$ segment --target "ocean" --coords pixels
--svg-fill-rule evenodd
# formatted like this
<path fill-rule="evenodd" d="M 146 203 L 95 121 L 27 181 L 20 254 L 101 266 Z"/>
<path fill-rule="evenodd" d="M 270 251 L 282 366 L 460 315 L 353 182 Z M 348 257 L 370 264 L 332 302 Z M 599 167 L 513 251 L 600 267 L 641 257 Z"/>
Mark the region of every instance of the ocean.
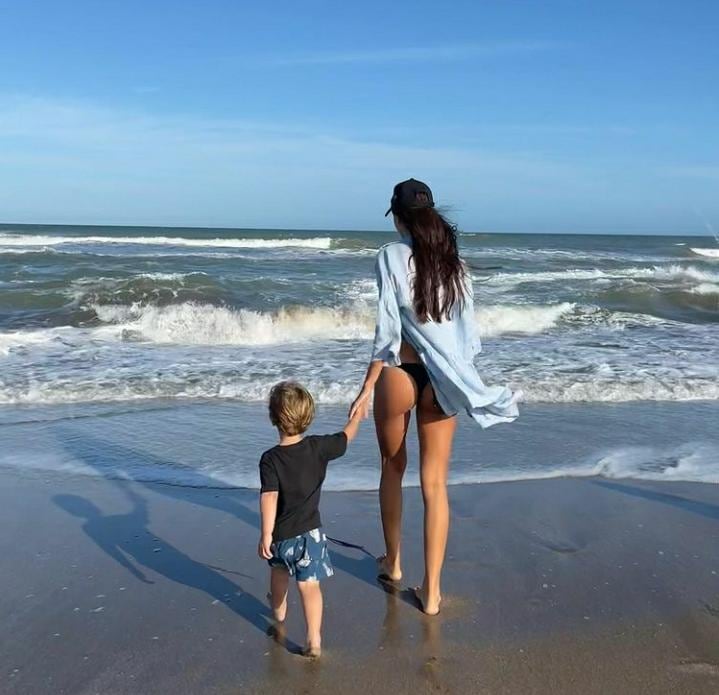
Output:
<path fill-rule="evenodd" d="M 272 444 L 262 405 L 272 384 L 281 379 L 298 378 L 313 392 L 328 423 L 337 424 L 360 384 L 368 360 L 376 299 L 373 266 L 376 249 L 395 238 L 391 233 L 1 225 L 0 242 L 0 464 L 30 470 L 140 477 L 179 485 L 256 485 L 256 447 Z M 477 319 L 485 348 L 475 362 L 486 383 L 506 383 L 525 392 L 525 412 L 517 423 L 482 432 L 468 421 L 459 437 L 453 465 L 454 482 L 588 474 L 633 474 L 719 482 L 719 435 L 714 434 L 719 396 L 719 260 L 713 240 L 705 237 L 459 234 L 461 253 L 472 271 Z M 588 422 L 580 453 L 546 463 L 521 459 L 495 468 L 490 460 L 478 466 L 471 453 L 483 444 L 499 447 L 541 413 Z M 659 420 L 664 424 L 646 441 L 631 431 L 629 449 L 601 440 L 591 423 L 622 422 L 630 405 L 641 405 L 647 427 Z M 361 466 L 346 465 L 328 485 L 337 489 L 376 488 L 377 462 L 368 425 Z M 108 453 L 106 470 L 91 470 L 68 444 L 77 430 L 100 446 L 114 442 L 125 455 Z M 665 443 L 672 455 L 648 453 L 678 420 L 687 424 Z M 625 465 L 600 468 L 621 449 Z M 147 456 L 126 464 L 143 441 Z M 663 418 L 662 404 L 672 404 L 672 415 Z"/>

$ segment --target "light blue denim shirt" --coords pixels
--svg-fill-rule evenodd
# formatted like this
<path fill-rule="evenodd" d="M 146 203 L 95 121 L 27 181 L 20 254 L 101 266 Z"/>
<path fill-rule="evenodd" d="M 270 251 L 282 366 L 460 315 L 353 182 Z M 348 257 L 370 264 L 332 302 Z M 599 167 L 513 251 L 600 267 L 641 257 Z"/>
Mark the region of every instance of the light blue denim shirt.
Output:
<path fill-rule="evenodd" d="M 471 279 L 467 278 L 467 291 L 464 306 L 456 305 L 449 320 L 420 322 L 414 311 L 411 286 L 412 275 L 411 244 L 402 240 L 387 244 L 378 250 L 375 268 L 379 293 L 377 320 L 371 360 L 379 360 L 389 366 L 398 366 L 401 362 L 399 355 L 401 343 L 403 339 L 415 349 L 427 371 L 439 405 L 445 413 L 452 415 L 464 410 L 484 428 L 500 422 L 510 422 L 518 416 L 517 402 L 520 397 L 505 386 L 485 386 L 473 364 L 473 357 L 482 350 L 474 313 Z"/>

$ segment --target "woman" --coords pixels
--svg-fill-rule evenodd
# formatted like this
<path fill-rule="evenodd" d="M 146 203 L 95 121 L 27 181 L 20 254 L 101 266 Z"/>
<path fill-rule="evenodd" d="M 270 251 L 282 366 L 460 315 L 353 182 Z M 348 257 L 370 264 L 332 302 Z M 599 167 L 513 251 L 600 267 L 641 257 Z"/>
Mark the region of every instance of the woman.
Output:
<path fill-rule="evenodd" d="M 446 484 L 457 413 L 464 410 L 483 427 L 516 419 L 518 396 L 505 387 L 485 387 L 473 365 L 473 358 L 481 349 L 475 322 L 471 279 L 458 254 L 455 228 L 435 209 L 431 189 L 420 181 L 411 179 L 395 185 L 390 208 L 400 239 L 379 249 L 376 265 L 379 298 L 377 320 L 371 361 L 361 390 L 349 412 L 365 406 L 374 389 L 374 418 L 382 460 L 382 469 L 379 495 L 386 552 L 379 560 L 379 578 L 390 582 L 401 580 L 400 546 L 402 503 L 402 479 L 407 465 L 405 439 L 411 411 L 416 407 L 420 457 L 420 476 L 424 507 L 424 536 L 425 570 L 423 584 L 414 590 L 424 612 L 435 616 L 441 608 L 440 579 L 448 534 L 449 514 Z"/>

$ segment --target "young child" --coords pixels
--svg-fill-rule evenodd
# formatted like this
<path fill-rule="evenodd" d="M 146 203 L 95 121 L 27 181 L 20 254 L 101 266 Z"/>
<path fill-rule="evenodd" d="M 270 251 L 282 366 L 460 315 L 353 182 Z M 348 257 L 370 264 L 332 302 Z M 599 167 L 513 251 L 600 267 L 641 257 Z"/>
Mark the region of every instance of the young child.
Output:
<path fill-rule="evenodd" d="M 319 508 L 321 488 L 329 461 L 340 457 L 345 453 L 348 442 L 355 438 L 361 418 L 366 417 L 366 410 L 356 413 L 340 433 L 302 437 L 314 418 L 315 408 L 311 394 L 297 382 L 285 381 L 277 384 L 270 390 L 269 417 L 279 434 L 279 444 L 264 452 L 260 461 L 261 492 L 260 496 L 261 534 L 258 550 L 259 557 L 267 560 L 271 569 L 269 597 L 275 620 L 282 622 L 286 618 L 289 576 L 296 578 L 307 627 L 304 655 L 315 658 L 321 654 L 321 626 L 323 603 L 319 581 L 334 575 L 328 551 L 326 537 L 322 531 Z"/>

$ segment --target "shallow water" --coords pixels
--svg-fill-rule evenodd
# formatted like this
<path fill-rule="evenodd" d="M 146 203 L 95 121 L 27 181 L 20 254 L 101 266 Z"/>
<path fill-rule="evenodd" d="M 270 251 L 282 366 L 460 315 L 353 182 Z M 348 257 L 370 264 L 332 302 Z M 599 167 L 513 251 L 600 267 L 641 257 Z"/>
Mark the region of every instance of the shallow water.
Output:
<path fill-rule="evenodd" d="M 49 480 L 54 476 L 88 476 L 163 483 L 186 487 L 257 487 L 259 454 L 277 442 L 264 408 L 257 404 L 221 401 L 179 403 L 169 400 L 149 403 L 0 407 L 0 466 Z M 664 481 L 688 481 L 719 483 L 719 403 L 700 401 L 688 403 L 558 404 L 527 405 L 517 422 L 482 430 L 467 417 L 460 419 L 452 460 L 450 478 L 451 484 L 565 477 L 631 478 Z M 330 490 L 375 490 L 379 482 L 379 460 L 372 422 L 367 420 L 345 457 L 331 463 L 325 487 Z M 320 433 L 336 431 L 344 424 L 345 406 L 322 405 L 312 431 Z M 408 440 L 409 463 L 405 484 L 418 485 L 417 446 L 413 423 Z"/>

